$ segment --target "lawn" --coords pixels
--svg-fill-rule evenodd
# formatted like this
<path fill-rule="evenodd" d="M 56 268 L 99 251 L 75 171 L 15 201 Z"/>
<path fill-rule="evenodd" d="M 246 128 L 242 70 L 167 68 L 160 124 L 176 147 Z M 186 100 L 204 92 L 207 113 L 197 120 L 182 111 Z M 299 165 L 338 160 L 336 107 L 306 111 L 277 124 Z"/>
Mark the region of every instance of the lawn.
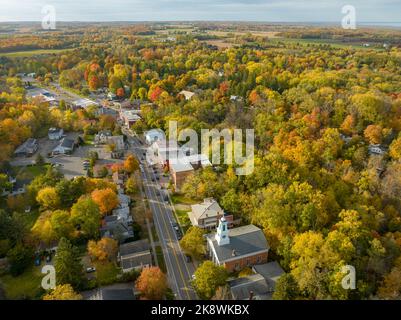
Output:
<path fill-rule="evenodd" d="M 185 195 L 177 193 L 176 193 L 171 196 L 171 201 L 172 199 L 173 204 L 180 204 L 189 205 L 196 204 L 197 202 L 197 201 L 187 197 Z"/>
<path fill-rule="evenodd" d="M 11 300 L 32 299 L 39 299 L 44 292 L 41 286 L 41 282 L 44 275 L 41 274 L 41 268 L 32 266 L 31 268 L 27 270 L 21 275 L 17 277 L 14 277 L 10 275 L 1 276 L 0 281 L 5 291 L 6 297 Z"/>
<path fill-rule="evenodd" d="M 100 286 L 108 285 L 116 282 L 120 273 L 120 269 L 118 268 L 114 262 L 95 262 L 94 265 L 96 269 L 96 274 L 97 284 Z"/>
<path fill-rule="evenodd" d="M 17 179 L 21 179 L 26 180 L 24 179 L 30 180 L 35 178 L 37 176 L 46 173 L 47 169 L 51 165 L 47 164 L 42 166 L 35 165 L 31 166 L 21 167 L 17 174 Z"/>
<path fill-rule="evenodd" d="M 44 49 L 42 50 L 37 50 L 21 51 L 5 53 L 0 53 L 0 56 L 9 57 L 9 58 L 18 57 L 29 57 L 37 55 L 52 54 L 56 54 L 67 51 L 74 50 L 72 49 L 47 49 L 49 50 Z"/>
<path fill-rule="evenodd" d="M 177 219 L 178 217 L 178 222 L 184 230 L 185 231 L 190 224 L 190 220 L 188 216 L 188 212 L 183 210 L 177 210 L 176 208 L 175 212 L 176 212 Z"/>
<path fill-rule="evenodd" d="M 84 140 L 84 145 L 91 146 L 94 144 L 94 135 L 85 135 Z"/>
<path fill-rule="evenodd" d="M 167 271 L 164 258 L 163 252 L 161 246 L 156 246 L 156 254 L 160 270 L 161 269 L 165 274 Z"/>

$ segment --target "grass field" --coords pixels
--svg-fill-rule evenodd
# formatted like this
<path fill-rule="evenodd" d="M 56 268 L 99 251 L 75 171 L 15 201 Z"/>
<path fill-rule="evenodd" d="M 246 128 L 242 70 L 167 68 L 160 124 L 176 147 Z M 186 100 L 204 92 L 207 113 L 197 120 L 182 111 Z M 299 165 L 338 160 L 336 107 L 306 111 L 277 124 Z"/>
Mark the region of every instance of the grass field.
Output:
<path fill-rule="evenodd" d="M 159 266 L 159 267 L 162 271 L 166 273 L 167 271 L 163 254 L 161 246 L 156 246 L 156 254 Z"/>
<path fill-rule="evenodd" d="M 6 298 L 11 300 L 32 299 L 38 299 L 43 292 L 43 290 L 41 287 L 41 282 L 44 275 L 41 274 L 41 268 L 32 266 L 31 268 L 26 271 L 21 275 L 17 277 L 14 277 L 10 275 L 1 276 L 0 281 L 5 291 Z"/>
<path fill-rule="evenodd" d="M 16 57 L 28 57 L 38 55 L 52 54 L 56 54 L 61 52 L 73 50 L 74 49 L 44 49 L 42 50 L 36 50 L 24 51 L 20 51 L 5 53 L 0 53 L 0 57 L 4 56 L 5 57 L 11 57 L 9 58 Z"/>

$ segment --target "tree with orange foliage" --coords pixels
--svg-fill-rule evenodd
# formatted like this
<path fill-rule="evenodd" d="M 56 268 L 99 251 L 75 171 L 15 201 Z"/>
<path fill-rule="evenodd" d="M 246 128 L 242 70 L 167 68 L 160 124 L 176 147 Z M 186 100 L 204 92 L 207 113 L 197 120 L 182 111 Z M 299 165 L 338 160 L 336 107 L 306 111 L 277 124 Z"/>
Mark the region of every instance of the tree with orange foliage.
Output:
<path fill-rule="evenodd" d="M 109 260 L 107 261 L 112 261 L 116 258 L 118 246 L 118 244 L 116 240 L 109 238 L 106 237 L 96 242 L 97 241 L 90 240 L 87 247 L 89 255 L 90 255 L 93 260 L 104 261 Z"/>
<path fill-rule="evenodd" d="M 355 132 L 355 120 L 353 116 L 352 115 L 348 115 L 344 120 L 341 126 L 341 129 L 345 134 L 350 135 Z"/>
<path fill-rule="evenodd" d="M 168 287 L 166 275 L 157 267 L 149 267 L 151 268 L 146 268 L 142 270 L 140 277 L 136 280 L 136 289 L 140 291 L 143 299 L 155 300 L 159 300 L 163 299 L 167 291 Z"/>
<path fill-rule="evenodd" d="M 158 87 L 153 88 L 153 90 L 150 90 L 148 94 L 148 98 L 153 102 L 157 101 L 160 97 L 164 91 L 164 90 L 157 86 Z"/>
<path fill-rule="evenodd" d="M 364 131 L 364 135 L 367 140 L 368 140 L 370 144 L 380 144 L 382 141 L 383 136 L 382 135 L 382 127 L 379 125 L 369 125 Z"/>
<path fill-rule="evenodd" d="M 132 155 L 128 156 L 124 163 L 124 167 L 125 171 L 126 171 L 131 174 L 138 170 L 139 168 L 139 163 L 137 159 Z"/>
<path fill-rule="evenodd" d="M 118 88 L 116 92 L 116 94 L 119 98 L 123 98 L 125 96 L 125 92 L 124 88 Z"/>
<path fill-rule="evenodd" d="M 108 188 L 104 189 L 98 190 L 100 189 L 94 190 L 91 194 L 92 199 L 99 207 L 100 211 L 103 215 L 107 215 L 109 213 L 119 205 L 119 199 L 117 195 L 112 189 Z"/>
<path fill-rule="evenodd" d="M 99 78 L 96 74 L 91 74 L 88 78 L 88 83 L 90 90 L 94 91 L 98 89 L 101 86 L 101 82 Z"/>

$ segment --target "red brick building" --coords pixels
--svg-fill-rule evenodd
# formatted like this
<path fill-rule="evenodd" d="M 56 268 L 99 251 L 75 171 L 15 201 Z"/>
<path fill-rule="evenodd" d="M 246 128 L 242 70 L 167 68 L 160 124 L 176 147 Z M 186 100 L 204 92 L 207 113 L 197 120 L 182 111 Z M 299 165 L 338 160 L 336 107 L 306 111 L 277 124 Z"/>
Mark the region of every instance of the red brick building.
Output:
<path fill-rule="evenodd" d="M 224 266 L 229 272 L 238 271 L 246 267 L 251 267 L 255 265 L 267 263 L 268 257 L 268 253 L 270 248 L 264 235 L 261 229 L 253 225 L 249 225 L 232 229 L 228 229 L 228 223 L 224 217 L 222 217 L 216 233 L 210 234 L 207 237 L 207 242 L 208 252 L 211 259 L 215 264 Z"/>

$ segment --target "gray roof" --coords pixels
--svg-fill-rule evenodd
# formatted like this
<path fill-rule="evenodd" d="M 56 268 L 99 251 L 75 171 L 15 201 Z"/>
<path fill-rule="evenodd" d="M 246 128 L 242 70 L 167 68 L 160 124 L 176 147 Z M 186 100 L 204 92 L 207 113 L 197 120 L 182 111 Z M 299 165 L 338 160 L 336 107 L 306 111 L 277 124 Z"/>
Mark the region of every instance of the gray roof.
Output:
<path fill-rule="evenodd" d="M 34 151 L 37 145 L 37 140 L 33 138 L 29 138 L 21 145 L 15 150 L 15 153 L 29 153 Z"/>
<path fill-rule="evenodd" d="M 222 263 L 227 260 L 233 259 L 233 258 L 251 254 L 265 250 L 268 251 L 270 248 L 264 235 L 261 229 L 253 225 L 249 225 L 240 227 L 229 230 L 229 235 L 230 243 L 226 245 L 220 246 L 217 243 L 215 239 L 215 233 L 207 235 L 209 242 L 213 247 L 217 255 L 220 262 Z M 235 256 L 233 256 L 233 251 L 235 251 Z"/>
<path fill-rule="evenodd" d="M 120 245 L 120 254 L 121 256 L 134 254 L 149 250 L 150 248 L 149 241 L 145 239 L 146 240 L 140 240 L 124 244 Z"/>
<path fill-rule="evenodd" d="M 239 278 L 229 281 L 228 281 L 233 299 L 236 300 L 248 300 L 250 297 L 252 291 L 254 298 L 259 299 L 268 299 L 269 295 L 269 290 L 268 286 L 264 277 L 258 274 L 254 274 L 246 277 Z"/>
<path fill-rule="evenodd" d="M 192 213 L 193 217 L 197 220 L 201 218 L 206 218 L 215 217 L 224 213 L 218 202 L 214 199 L 210 198 L 206 198 L 203 203 L 199 204 L 191 205 Z"/>
<path fill-rule="evenodd" d="M 253 266 L 254 271 L 263 276 L 266 280 L 268 284 L 271 291 L 274 291 L 275 285 L 277 281 L 280 277 L 282 275 L 286 272 L 282 269 L 278 262 L 274 261 L 268 263 L 264 264 L 258 265 Z"/>
<path fill-rule="evenodd" d="M 102 300 L 135 300 L 133 289 L 102 289 L 101 292 Z"/>
<path fill-rule="evenodd" d="M 135 268 L 139 268 L 145 266 L 151 266 L 152 264 L 152 255 L 150 251 L 148 250 L 149 251 L 145 251 L 142 253 L 134 255 L 136 256 L 131 256 L 127 258 L 122 259 L 121 262 L 121 267 L 125 270 L 129 270 Z"/>
<path fill-rule="evenodd" d="M 73 149 L 75 142 L 74 140 L 70 139 L 63 139 L 63 141 L 61 143 L 61 147 L 66 148 Z"/>

